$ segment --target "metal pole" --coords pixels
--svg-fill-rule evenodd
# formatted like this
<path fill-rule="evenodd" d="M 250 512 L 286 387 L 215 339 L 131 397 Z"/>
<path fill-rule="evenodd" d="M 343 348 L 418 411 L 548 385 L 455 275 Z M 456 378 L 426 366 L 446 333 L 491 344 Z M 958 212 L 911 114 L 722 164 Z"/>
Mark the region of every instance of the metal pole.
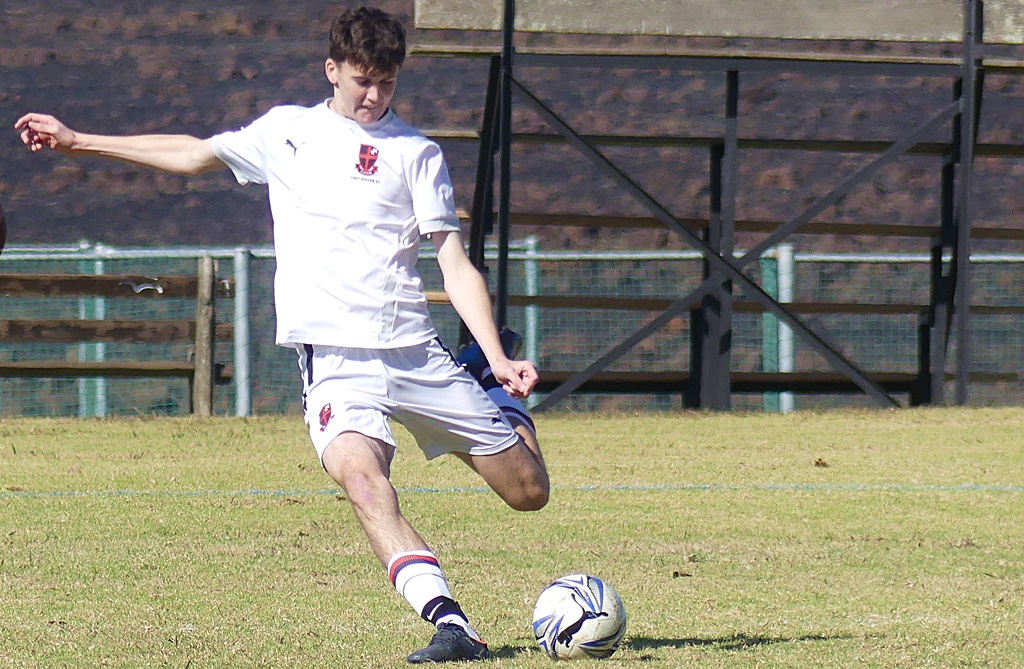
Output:
<path fill-rule="evenodd" d="M 107 413 L 107 387 L 105 377 L 83 378 L 78 380 L 79 392 L 79 417 L 105 417 Z M 79 299 L 79 318 L 85 320 L 102 320 L 106 318 L 105 309 L 105 299 L 101 297 L 84 297 Z M 86 342 L 79 344 L 79 357 L 81 361 L 102 362 L 105 358 L 105 342 Z M 103 275 L 105 271 L 103 259 L 84 263 L 88 271 L 96 275 Z M 96 249 L 100 250 L 101 246 L 97 244 Z"/>
<path fill-rule="evenodd" d="M 762 358 L 761 369 L 765 372 L 778 372 L 780 351 L 779 338 L 779 320 L 773 313 L 767 312 L 762 315 Z M 761 257 L 760 264 L 763 290 L 769 295 L 777 300 L 779 299 L 779 286 L 778 282 L 779 264 L 776 248 Z M 775 391 L 764 392 L 762 397 L 764 412 L 779 413 L 779 393 Z"/>
<path fill-rule="evenodd" d="M 777 247 L 778 273 L 778 302 L 785 304 L 794 302 L 795 296 L 795 264 L 794 250 L 792 244 L 781 244 Z M 795 368 L 795 340 L 792 328 L 787 323 L 779 321 L 778 334 L 778 363 L 780 372 L 792 372 Z M 789 413 L 795 409 L 794 393 L 787 391 L 779 394 L 779 413 Z"/>
<path fill-rule="evenodd" d="M 525 253 L 527 257 L 524 263 L 526 296 L 535 296 L 539 294 L 540 276 L 538 260 L 534 259 L 538 250 L 538 240 L 536 236 L 530 235 L 524 241 Z M 525 354 L 528 359 L 536 363 L 539 355 L 539 307 L 535 305 L 527 305 L 525 309 Z"/>
<path fill-rule="evenodd" d="M 691 362 L 690 367 L 691 383 L 689 391 L 692 400 L 696 400 L 696 408 L 707 409 L 728 409 L 721 405 L 722 394 L 728 397 L 729 390 L 728 367 L 724 369 L 727 378 L 722 379 L 721 346 L 725 288 L 722 284 L 722 275 L 712 269 L 709 256 L 702 261 L 702 279 L 712 282 L 711 287 L 691 321 Z M 709 225 L 703 238 L 710 250 L 719 257 L 731 257 L 722 250 L 722 199 L 724 144 L 715 143 L 710 147 L 709 166 Z"/>
<path fill-rule="evenodd" d="M 498 118 L 499 92 L 501 76 L 501 56 L 492 56 L 490 61 L 487 90 L 485 99 L 480 137 L 475 187 L 472 204 L 469 249 L 470 260 L 488 281 L 488 270 L 485 259 L 486 236 L 493 232 L 494 214 L 493 198 L 494 194 L 494 170 L 495 154 L 497 150 L 499 125 Z M 471 334 L 465 324 L 460 321 L 459 334 L 459 347 L 471 344 Z"/>
<path fill-rule="evenodd" d="M 720 224 L 719 253 L 731 260 L 735 246 L 735 214 L 738 173 L 738 118 L 739 72 L 732 69 L 726 73 L 726 91 L 723 152 L 721 165 Z M 716 378 L 714 408 L 728 411 L 731 407 L 731 370 L 733 331 L 733 282 L 725 279 L 720 286 L 719 297 L 720 308 L 717 323 L 717 336 L 714 374 Z"/>
<path fill-rule="evenodd" d="M 780 304 L 792 303 L 794 299 L 795 267 L 793 246 L 789 244 L 781 244 L 761 258 L 763 289 L 778 300 Z M 794 334 L 792 328 L 770 313 L 764 313 L 763 318 L 763 370 L 767 372 L 794 372 Z M 793 392 L 768 392 L 764 394 L 764 411 L 784 413 L 792 412 L 795 408 Z"/>
<path fill-rule="evenodd" d="M 530 235 L 524 241 L 524 247 L 526 258 L 524 262 L 525 286 L 525 293 L 529 296 L 535 296 L 539 294 L 539 262 L 532 257 L 536 255 L 538 248 L 538 240 L 536 236 Z M 527 305 L 525 309 L 525 357 L 539 366 L 539 307 L 535 305 Z M 527 401 L 527 406 L 532 409 L 540 401 L 535 395 L 531 395 Z"/>
<path fill-rule="evenodd" d="M 504 13 L 500 95 L 499 141 L 500 147 L 500 182 L 498 222 L 498 256 L 496 290 L 496 322 L 500 328 L 507 323 L 508 289 L 508 253 L 510 218 L 511 160 L 512 85 L 514 48 L 513 43 L 515 12 L 515 0 L 505 0 Z"/>
<path fill-rule="evenodd" d="M 956 282 L 954 301 L 957 330 L 957 364 L 956 397 L 957 405 L 967 404 L 971 353 L 970 305 L 971 301 L 970 268 L 971 226 L 971 192 L 975 141 L 976 107 L 978 92 L 975 85 L 977 76 L 976 43 L 981 34 L 982 25 L 980 18 L 982 3 L 978 0 L 966 0 L 963 47 L 963 64 L 961 108 L 961 148 L 956 202 L 957 207 Z"/>
<path fill-rule="evenodd" d="M 898 402 L 796 317 L 766 294 L 744 274 L 740 268 L 758 258 L 763 252 L 783 239 L 826 208 L 838 201 L 855 185 L 874 175 L 881 167 L 905 152 L 917 142 L 917 138 L 953 117 L 959 108 L 956 102 L 940 110 L 926 122 L 917 126 L 904 138 L 894 143 L 876 159 L 846 178 L 833 191 L 817 200 L 804 212 L 777 229 L 735 263 L 718 255 L 630 177 L 584 139 L 519 82 L 514 81 L 516 89 L 539 115 L 598 167 L 627 190 L 637 202 L 644 206 L 692 247 L 700 251 L 704 258 L 725 276 L 733 280 L 753 299 L 789 323 L 837 370 L 845 374 L 867 394 L 886 406 L 898 406 Z M 659 326 L 705 296 L 715 286 L 711 285 L 716 278 L 703 283 L 690 294 L 672 303 L 662 314 L 582 371 L 573 375 L 548 396 L 536 409 L 541 410 L 568 395 L 598 371 L 650 334 L 652 325 Z"/>
<path fill-rule="evenodd" d="M 490 60 L 488 83 L 483 112 L 474 192 L 471 215 L 470 258 L 480 272 L 486 272 L 485 257 L 485 237 L 492 232 L 494 215 L 493 206 L 494 164 L 498 132 L 497 112 L 501 71 L 501 60 L 499 56 L 492 56 Z"/>
<path fill-rule="evenodd" d="M 234 273 L 235 285 L 234 308 L 234 374 L 236 397 L 236 416 L 248 416 L 252 414 L 251 395 L 251 355 L 250 324 L 250 274 L 251 254 L 249 248 L 238 248 L 234 256 Z"/>

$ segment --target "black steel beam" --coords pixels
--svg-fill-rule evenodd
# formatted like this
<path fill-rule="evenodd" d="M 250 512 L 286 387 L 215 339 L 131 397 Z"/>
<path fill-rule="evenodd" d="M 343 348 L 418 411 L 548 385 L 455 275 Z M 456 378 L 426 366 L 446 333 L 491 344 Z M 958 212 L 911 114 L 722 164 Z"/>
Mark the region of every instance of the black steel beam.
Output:
<path fill-rule="evenodd" d="M 502 36 L 502 46 L 499 103 L 499 129 L 500 175 L 498 217 L 498 250 L 496 292 L 495 319 L 499 328 L 507 323 L 508 268 L 508 250 L 510 231 L 511 152 L 512 90 L 514 47 L 513 43 L 515 15 L 515 0 L 505 0 Z"/>
<path fill-rule="evenodd" d="M 891 146 L 891 141 L 877 140 L 799 139 L 767 138 L 738 138 L 739 149 L 752 150 L 814 151 L 837 153 L 880 153 Z M 722 137 L 694 136 L 581 134 L 582 138 L 596 147 L 619 146 L 635 148 L 705 148 L 722 141 Z M 975 147 L 975 157 L 1010 158 L 1024 157 L 1024 145 L 999 143 L 978 143 Z M 565 139 L 554 133 L 514 132 L 513 139 L 514 143 L 529 144 L 547 144 L 564 143 Z M 478 141 L 478 134 L 471 132 L 434 129 L 425 131 L 426 136 L 445 141 Z M 941 156 L 948 152 L 950 146 L 945 142 L 920 142 L 906 151 L 907 155 L 920 155 Z M 979 71 L 979 80 L 983 78 L 984 71 Z"/>
<path fill-rule="evenodd" d="M 662 55 L 576 54 L 532 53 L 524 51 L 518 54 L 518 62 L 521 66 L 603 68 L 613 64 L 615 68 L 632 69 L 669 69 L 712 72 L 735 71 L 746 73 L 785 72 L 866 76 L 945 77 L 956 76 L 960 69 L 958 64 L 943 62 L 905 62 L 889 61 L 867 62 L 823 58 L 817 59 L 775 57 L 767 58 L 745 57 L 722 57 L 698 55 Z"/>
<path fill-rule="evenodd" d="M 975 47 L 980 40 L 982 0 L 965 0 L 964 54 L 961 66 L 935 62 L 851 62 L 841 60 L 731 57 L 515 54 L 513 46 L 515 0 L 506 0 L 496 124 L 501 162 L 501 179 L 498 210 L 499 258 L 496 319 L 504 325 L 507 309 L 511 163 L 511 110 L 513 86 L 566 139 L 628 190 L 661 221 L 704 255 L 705 282 L 689 295 L 674 302 L 663 313 L 557 389 L 538 408 L 558 400 L 592 375 L 700 299 L 707 304 L 719 300 L 718 333 L 724 333 L 721 308 L 722 296 L 731 301 L 731 281 L 736 281 L 753 299 L 793 327 L 836 368 L 868 394 L 883 402 L 897 402 L 740 271 L 743 267 L 843 197 L 849 190 L 916 145 L 915 139 L 960 111 L 955 161 L 957 178 L 952 186 L 954 242 L 951 278 L 943 275 L 942 242 L 934 250 L 938 252 L 937 271 L 933 265 L 933 311 L 931 315 L 933 335 L 944 334 L 944 345 L 937 348 L 934 336 L 921 345 L 921 358 L 928 357 L 928 388 L 919 388 L 918 395 L 930 398 L 943 376 L 943 369 L 935 370 L 936 356 L 944 359 L 951 323 L 944 317 L 955 311 L 958 339 L 957 402 L 966 403 L 970 356 L 970 187 L 976 146 L 982 79 Z M 734 207 L 735 189 L 736 118 L 732 115 L 732 135 L 728 105 L 734 103 L 732 83 L 739 73 L 780 70 L 847 74 L 909 76 L 950 76 L 959 69 L 964 86 L 955 104 L 939 112 L 905 138 L 890 145 L 883 154 L 745 254 L 736 264 L 731 260 L 734 228 L 723 229 L 734 217 L 734 209 L 726 214 L 723 207 Z M 691 70 L 728 71 L 730 80 L 725 139 L 712 148 L 712 181 L 718 180 L 718 188 L 711 189 L 719 207 L 712 207 L 712 235 L 706 245 L 513 77 L 513 56 L 520 65 L 598 67 L 613 59 L 616 67 L 677 67 Z M 473 200 L 479 226 L 483 225 L 485 198 Z M 720 368 L 721 352 L 729 353 L 727 345 L 715 347 L 711 368 Z M 942 291 L 949 287 L 954 308 L 944 310 Z M 487 182 L 487 170 L 482 160 L 477 183 Z M 489 164 L 492 189 L 494 147 L 492 143 Z M 945 333 L 935 333 L 936 324 L 946 321 Z M 714 395 L 718 383 L 708 388 Z M 944 225 L 943 238 L 951 231 Z"/>
<path fill-rule="evenodd" d="M 921 137 L 929 133 L 954 118 L 959 108 L 958 103 L 954 102 L 941 109 L 925 122 L 916 127 L 902 139 L 890 144 L 889 148 L 859 170 L 842 181 L 831 191 L 817 200 L 803 212 L 778 228 L 776 232 L 756 245 L 743 256 L 739 263 L 743 267 L 757 260 L 761 255 L 840 200 L 851 191 L 853 187 L 872 177 L 883 167 L 893 162 L 906 152 Z"/>
<path fill-rule="evenodd" d="M 583 140 L 575 131 L 519 81 L 513 80 L 516 90 L 538 114 L 599 168 L 628 191 L 641 204 L 692 247 L 700 251 L 712 266 L 726 277 L 736 281 L 749 296 L 788 324 L 837 370 L 848 375 L 864 392 L 884 405 L 896 406 L 897 402 L 883 391 L 837 351 L 747 277 L 732 261 L 716 254 L 669 212 L 598 150 Z M 765 241 L 767 248 L 776 244 L 840 198 L 856 185 L 874 175 L 883 165 L 894 160 L 921 136 L 952 117 L 959 106 L 954 104 L 941 110 L 927 122 L 917 127 L 906 137 L 852 176 L 843 181 L 839 187 L 813 204 L 808 210 L 779 229 Z M 606 355 L 601 357 L 602 367 L 595 362 L 542 401 L 537 408 L 541 410 L 570 393 L 587 378 L 612 360 Z M 690 295 L 674 303 L 671 309 L 695 303 L 694 296 L 709 291 L 708 280 Z M 760 251 L 747 253 L 741 261 L 741 265 L 759 257 Z M 620 350 L 619 355 L 632 346 Z"/>
<path fill-rule="evenodd" d="M 698 388 L 689 395 L 697 400 L 698 408 L 728 410 L 731 406 L 730 380 L 732 333 L 732 282 L 715 272 L 705 258 L 702 263 L 703 278 L 707 280 L 716 277 L 715 287 L 702 302 L 698 331 L 702 340 L 691 358 L 691 378 Z M 705 233 L 705 242 L 717 255 L 731 258 L 735 247 L 735 205 L 738 169 L 737 165 L 739 72 L 731 71 L 726 73 L 726 98 L 724 108 L 724 140 L 713 144 L 710 151 L 710 180 L 709 225 Z"/>
<path fill-rule="evenodd" d="M 494 217 L 493 203 L 494 185 L 494 162 L 498 144 L 498 102 L 501 58 L 494 55 L 491 59 L 481 127 L 475 186 L 470 215 L 469 256 L 472 263 L 483 275 L 486 281 L 488 272 L 485 259 L 486 236 L 492 232 Z M 460 348 L 470 343 L 471 336 L 465 324 L 460 321 L 459 336 Z"/>
<path fill-rule="evenodd" d="M 470 215 L 470 257 L 477 270 L 486 271 L 484 256 L 485 237 L 493 231 L 493 218 L 494 159 L 497 152 L 498 125 L 497 120 L 497 107 L 500 73 L 500 57 L 495 56 L 491 59 L 481 127 L 475 186 Z"/>
<path fill-rule="evenodd" d="M 979 81 L 976 47 L 982 36 L 982 0 L 967 0 L 965 4 L 965 15 L 963 48 L 962 83 L 959 166 L 955 202 L 956 212 L 954 216 L 957 236 L 954 252 L 955 280 L 954 306 L 956 323 L 957 346 L 956 401 L 960 406 L 966 404 L 968 400 L 972 342 L 970 307 L 971 297 L 971 270 L 970 263 L 971 241 L 971 189 L 973 181 L 974 149 L 976 142 L 980 93 L 976 87 Z"/>
<path fill-rule="evenodd" d="M 599 151 L 590 145 L 516 79 L 516 90 L 558 133 L 627 190 L 669 228 L 675 230 L 689 245 L 698 250 L 725 275 L 737 281 L 750 296 L 778 316 L 800 334 L 838 371 L 845 373 L 868 394 L 883 404 L 896 405 L 896 401 L 871 382 L 864 374 L 775 300 L 750 280 L 728 259 L 718 256 Z M 839 187 L 817 201 L 805 212 L 784 225 L 762 242 L 763 248 L 749 252 L 739 261 L 740 267 L 758 259 L 763 251 L 775 245 L 844 195 L 856 185 L 868 179 L 916 143 L 919 138 L 953 117 L 959 108 L 954 102 L 941 110 L 860 170 L 843 181 Z M 569 394 L 584 381 L 651 333 L 652 329 L 640 339 L 629 337 L 630 346 L 617 346 L 563 385 L 538 405 L 538 410 L 542 410 Z M 677 312 L 694 303 L 710 289 L 707 281 L 690 295 L 674 303 L 668 310 Z"/>

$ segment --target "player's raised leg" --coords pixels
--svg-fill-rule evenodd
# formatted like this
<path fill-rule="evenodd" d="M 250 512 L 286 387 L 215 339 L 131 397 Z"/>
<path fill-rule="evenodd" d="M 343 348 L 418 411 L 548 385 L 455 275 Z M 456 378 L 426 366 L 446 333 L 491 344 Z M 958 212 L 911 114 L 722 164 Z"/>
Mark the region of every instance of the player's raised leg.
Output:
<path fill-rule="evenodd" d="M 548 502 L 550 491 L 550 482 L 545 466 L 535 439 L 531 440 L 533 447 L 521 436 L 515 445 L 498 453 L 486 455 L 474 455 L 461 453 L 455 454 L 478 473 L 492 489 L 510 507 L 519 511 L 534 511 L 542 509 Z"/>
<path fill-rule="evenodd" d="M 510 396 L 492 374 L 482 350 L 476 343 L 464 348 L 455 359 L 481 386 L 510 422 L 520 439 L 514 447 L 493 455 L 478 456 L 459 454 L 460 458 L 472 467 L 509 506 L 517 510 L 526 511 L 538 510 L 546 505 L 550 490 L 550 484 L 534 424 L 525 405 L 520 400 Z M 519 359 L 523 346 L 522 338 L 512 330 L 503 327 L 498 336 L 508 359 Z"/>

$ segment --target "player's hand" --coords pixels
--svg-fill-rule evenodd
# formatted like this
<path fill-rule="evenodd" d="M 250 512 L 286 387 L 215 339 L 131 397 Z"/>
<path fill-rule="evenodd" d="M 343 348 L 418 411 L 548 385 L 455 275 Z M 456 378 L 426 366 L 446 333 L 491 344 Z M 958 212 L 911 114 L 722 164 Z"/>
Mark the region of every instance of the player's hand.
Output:
<path fill-rule="evenodd" d="M 507 360 L 506 363 L 491 364 L 491 371 L 497 381 L 502 384 L 503 389 L 513 397 L 520 399 L 528 397 L 535 387 L 539 380 L 539 375 L 533 363 L 527 360 Z"/>
<path fill-rule="evenodd" d="M 15 129 L 19 132 L 22 141 L 32 152 L 37 152 L 47 148 L 64 153 L 71 152 L 76 136 L 74 132 L 53 116 L 35 113 L 28 113 L 15 123 Z"/>

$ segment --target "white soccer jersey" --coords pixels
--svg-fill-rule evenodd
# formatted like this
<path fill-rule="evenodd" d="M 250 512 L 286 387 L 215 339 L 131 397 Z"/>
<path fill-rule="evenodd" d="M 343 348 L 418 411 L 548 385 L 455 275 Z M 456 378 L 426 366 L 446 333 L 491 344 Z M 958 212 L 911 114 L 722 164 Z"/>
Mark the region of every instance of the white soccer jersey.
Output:
<path fill-rule="evenodd" d="M 419 344 L 437 336 L 428 312 L 421 278 L 415 268 L 421 235 L 442 231 L 459 231 L 452 186 L 440 147 L 388 111 L 378 122 L 366 126 L 336 114 L 324 103 L 313 107 L 277 106 L 245 128 L 212 137 L 214 153 L 231 168 L 239 183 L 267 183 L 273 220 L 276 255 L 275 297 L 278 345 L 310 344 L 362 348 L 394 348 Z"/>

